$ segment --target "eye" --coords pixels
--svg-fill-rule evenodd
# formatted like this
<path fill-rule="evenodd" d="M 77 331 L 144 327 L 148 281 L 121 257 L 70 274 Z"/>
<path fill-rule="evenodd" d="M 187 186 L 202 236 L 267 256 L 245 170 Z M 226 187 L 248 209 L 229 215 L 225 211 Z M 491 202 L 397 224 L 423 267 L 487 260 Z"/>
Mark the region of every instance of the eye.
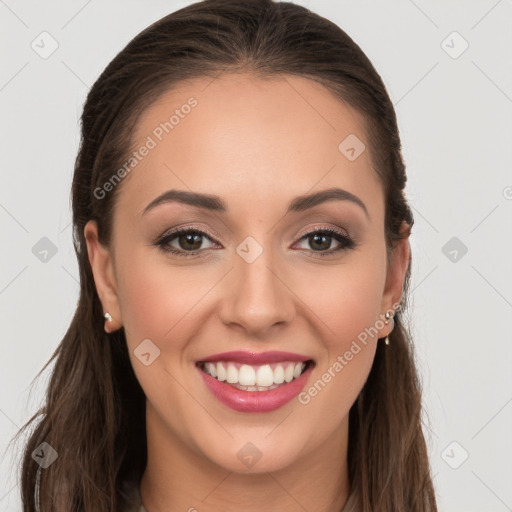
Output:
<path fill-rule="evenodd" d="M 178 255 L 179 256 L 195 256 L 200 249 L 204 249 L 202 239 L 207 239 L 212 240 L 209 235 L 200 230 L 188 227 L 185 227 L 166 234 L 157 239 L 154 245 L 159 246 L 162 251 Z"/>
<path fill-rule="evenodd" d="M 306 249 L 310 252 L 315 253 L 319 256 L 326 256 L 340 251 L 353 249 L 356 245 L 355 241 L 348 235 L 335 228 L 327 227 L 311 231 L 302 236 L 300 240 L 305 240 L 313 249 Z M 338 241 L 339 245 L 336 249 L 328 250 L 333 240 Z"/>

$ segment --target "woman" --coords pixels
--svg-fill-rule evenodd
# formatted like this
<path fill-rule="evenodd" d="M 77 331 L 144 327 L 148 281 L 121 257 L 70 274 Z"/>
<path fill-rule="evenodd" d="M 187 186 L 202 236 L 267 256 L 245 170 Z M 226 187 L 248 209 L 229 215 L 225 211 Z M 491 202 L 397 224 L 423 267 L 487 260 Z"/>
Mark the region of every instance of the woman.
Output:
<path fill-rule="evenodd" d="M 411 263 L 409 238 L 414 220 L 404 194 L 406 176 L 394 110 L 382 80 L 360 48 L 338 26 L 298 5 L 261 0 L 205 0 L 168 15 L 139 34 L 110 63 L 89 92 L 82 116 L 82 136 L 72 187 L 74 239 L 80 271 L 80 297 L 72 323 L 49 363 L 55 361 L 45 405 L 23 428 L 38 420 L 23 455 L 21 485 L 24 510 L 52 511 L 277 510 L 353 511 L 437 511 L 421 420 L 421 395 L 409 333 L 403 321 Z"/>

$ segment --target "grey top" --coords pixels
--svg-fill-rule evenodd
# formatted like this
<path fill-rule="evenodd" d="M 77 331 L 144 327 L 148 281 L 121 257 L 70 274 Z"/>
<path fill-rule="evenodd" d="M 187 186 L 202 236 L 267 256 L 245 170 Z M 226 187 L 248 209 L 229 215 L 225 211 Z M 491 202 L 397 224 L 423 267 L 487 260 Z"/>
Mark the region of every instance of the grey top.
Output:
<path fill-rule="evenodd" d="M 126 498 L 126 505 L 122 512 L 147 512 L 147 511 L 141 502 L 141 498 L 138 485 L 126 484 L 121 494 Z M 359 512 L 359 508 L 357 505 L 357 494 L 354 492 L 349 495 L 349 497 L 341 512 Z"/>

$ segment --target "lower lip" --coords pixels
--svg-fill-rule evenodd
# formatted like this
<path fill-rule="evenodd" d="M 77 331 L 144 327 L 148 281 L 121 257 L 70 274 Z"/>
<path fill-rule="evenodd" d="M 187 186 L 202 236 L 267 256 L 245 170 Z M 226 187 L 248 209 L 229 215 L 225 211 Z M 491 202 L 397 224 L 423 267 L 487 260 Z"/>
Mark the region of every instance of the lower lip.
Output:
<path fill-rule="evenodd" d="M 267 412 L 275 410 L 281 407 L 290 401 L 299 394 L 304 387 L 312 371 L 314 365 L 310 364 L 306 370 L 297 378 L 274 389 L 267 391 L 247 391 L 238 389 L 225 382 L 220 381 L 206 373 L 198 367 L 198 369 L 206 385 L 215 397 L 223 404 L 239 412 Z"/>

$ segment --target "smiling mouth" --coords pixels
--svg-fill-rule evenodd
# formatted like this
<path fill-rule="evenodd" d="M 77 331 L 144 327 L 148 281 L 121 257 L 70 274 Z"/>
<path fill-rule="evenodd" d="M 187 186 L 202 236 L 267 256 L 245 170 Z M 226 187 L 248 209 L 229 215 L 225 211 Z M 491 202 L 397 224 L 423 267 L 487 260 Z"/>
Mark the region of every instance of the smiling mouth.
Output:
<path fill-rule="evenodd" d="M 211 361 L 207 362 L 201 361 L 195 363 L 203 372 L 221 382 L 224 382 L 238 389 L 248 391 L 269 391 L 285 385 L 300 377 L 308 368 L 315 365 L 313 360 L 295 362 L 289 361 L 284 361 L 259 365 L 254 365 L 244 364 L 234 361 Z"/>

